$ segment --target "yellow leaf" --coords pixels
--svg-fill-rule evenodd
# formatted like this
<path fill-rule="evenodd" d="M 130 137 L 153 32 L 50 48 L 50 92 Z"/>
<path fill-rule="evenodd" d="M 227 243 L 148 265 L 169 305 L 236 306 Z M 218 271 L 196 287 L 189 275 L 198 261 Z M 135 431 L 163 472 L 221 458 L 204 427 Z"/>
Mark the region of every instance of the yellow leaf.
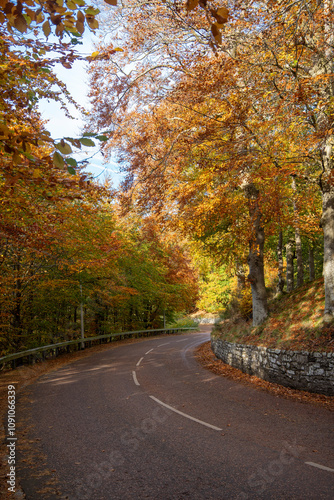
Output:
<path fill-rule="evenodd" d="M 61 23 L 56 26 L 56 31 L 55 29 L 56 36 L 61 36 L 61 34 L 62 34 L 64 30 L 64 26 L 63 23 Z"/>
<path fill-rule="evenodd" d="M 78 11 L 77 14 L 77 18 L 78 22 L 83 23 L 85 22 L 85 18 L 84 14 L 80 11 Z"/>
<path fill-rule="evenodd" d="M 93 30 L 98 29 L 99 25 L 98 21 L 94 18 L 88 17 L 87 19 L 87 23 L 91 30 Z"/>
<path fill-rule="evenodd" d="M 190 11 L 194 9 L 198 6 L 199 2 L 199 0 L 187 0 L 187 4 L 186 6 L 188 11 Z"/>
<path fill-rule="evenodd" d="M 76 27 L 77 31 L 81 34 L 83 34 L 85 29 L 84 26 L 83 22 L 79 21 L 76 22 Z"/>
<path fill-rule="evenodd" d="M 72 10 L 76 10 L 77 8 L 76 3 L 71 0 L 66 0 L 66 4 L 69 9 Z"/>
<path fill-rule="evenodd" d="M 38 169 L 34 169 L 33 172 L 33 178 L 36 178 L 34 179 L 41 177 L 41 171 Z"/>
<path fill-rule="evenodd" d="M 222 36 L 220 31 L 216 23 L 211 26 L 211 31 L 213 36 L 215 40 L 218 44 L 222 44 Z"/>
<path fill-rule="evenodd" d="M 117 0 L 104 0 L 105 2 L 106 3 L 113 6 L 117 6 Z"/>
<path fill-rule="evenodd" d="M 22 14 L 18 14 L 15 18 L 14 22 L 14 26 L 16 29 L 22 33 L 25 33 L 27 30 L 27 24 L 26 20 Z"/>
<path fill-rule="evenodd" d="M 43 32 L 47 39 L 50 34 L 51 32 L 51 30 L 50 26 L 49 21 L 46 21 L 42 26 Z"/>
<path fill-rule="evenodd" d="M 223 7 L 220 8 L 215 10 L 212 10 L 211 12 L 213 16 L 214 16 L 217 21 L 217 23 L 221 28 L 228 20 L 229 12 L 227 8 Z"/>
<path fill-rule="evenodd" d="M 40 13 L 36 15 L 36 23 L 39 24 L 44 21 L 45 18 L 43 13 L 41 11 Z"/>
<path fill-rule="evenodd" d="M 99 54 L 99 51 L 96 51 L 92 53 L 91 56 L 92 58 L 96 58 Z"/>
<path fill-rule="evenodd" d="M 4 124 L 0 123 L 0 136 L 8 137 L 8 136 L 10 132 L 9 128 Z"/>
<path fill-rule="evenodd" d="M 218 9 L 217 8 L 217 12 L 218 16 L 219 16 L 227 20 L 229 13 L 228 9 L 226 7 L 222 7 Z"/>

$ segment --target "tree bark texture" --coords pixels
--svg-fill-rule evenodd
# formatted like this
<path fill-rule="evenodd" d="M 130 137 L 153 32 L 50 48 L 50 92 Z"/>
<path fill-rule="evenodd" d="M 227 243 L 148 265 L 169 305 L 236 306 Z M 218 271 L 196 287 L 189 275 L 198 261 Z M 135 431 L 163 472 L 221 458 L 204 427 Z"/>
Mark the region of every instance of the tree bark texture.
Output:
<path fill-rule="evenodd" d="M 302 251 L 302 244 L 299 227 L 295 227 L 295 244 L 296 254 L 297 276 L 297 287 L 303 286 L 304 282 L 304 269 Z"/>
<path fill-rule="evenodd" d="M 322 194 L 322 215 L 321 224 L 324 236 L 324 260 L 323 269 L 325 293 L 325 300 L 324 321 L 332 321 L 334 314 L 334 190 L 333 177 L 334 167 L 333 154 L 334 138 L 332 130 L 332 119 L 328 116 L 326 108 L 320 110 L 317 121 L 319 129 L 329 130 L 321 149 L 321 160 L 323 171 L 320 180 L 320 186 Z M 320 73 L 326 73 L 332 75 L 323 94 L 325 99 L 333 99 L 334 95 L 334 80 L 333 76 L 334 66 L 333 56 L 334 34 L 331 12 L 333 8 L 333 0 L 324 0 L 324 31 L 326 43 L 325 58 L 324 63 L 320 69 Z"/>
<path fill-rule="evenodd" d="M 286 245 L 286 265 L 287 263 L 286 269 L 287 291 L 287 292 L 291 292 L 294 288 L 294 254 L 293 241 L 291 240 L 290 239 Z"/>
<path fill-rule="evenodd" d="M 249 200 L 249 211 L 253 224 L 253 234 L 249 242 L 249 252 L 248 259 L 249 271 L 248 280 L 251 284 L 252 298 L 253 322 L 253 326 L 258 326 L 262 324 L 268 315 L 267 294 L 265 286 L 264 269 L 264 250 L 265 234 L 261 222 L 262 216 L 259 204 L 259 192 L 253 184 L 248 184 L 244 189 L 246 196 Z"/>
<path fill-rule="evenodd" d="M 297 287 L 303 286 L 304 281 L 304 271 L 302 251 L 302 244 L 298 217 L 299 217 L 298 209 L 296 201 L 296 196 L 294 196 L 293 203 L 294 216 L 295 236 L 295 250 L 296 254 L 297 274 Z M 297 190 L 295 176 L 292 179 L 292 189 L 295 194 Z"/>
<path fill-rule="evenodd" d="M 325 319 L 331 319 L 334 315 L 334 187 L 330 186 L 323 192 L 323 204 L 322 225 L 324 237 L 324 260 L 323 269 L 325 292 Z"/>
<path fill-rule="evenodd" d="M 280 230 L 279 235 L 277 249 L 278 270 L 278 278 L 277 289 L 277 293 L 282 293 L 284 288 L 285 282 L 283 275 L 283 234 Z"/>
<path fill-rule="evenodd" d="M 241 293 L 244 289 L 246 285 L 246 275 L 244 267 L 237 258 L 235 264 L 236 269 L 235 274 L 237 278 L 237 296 L 240 296 Z"/>

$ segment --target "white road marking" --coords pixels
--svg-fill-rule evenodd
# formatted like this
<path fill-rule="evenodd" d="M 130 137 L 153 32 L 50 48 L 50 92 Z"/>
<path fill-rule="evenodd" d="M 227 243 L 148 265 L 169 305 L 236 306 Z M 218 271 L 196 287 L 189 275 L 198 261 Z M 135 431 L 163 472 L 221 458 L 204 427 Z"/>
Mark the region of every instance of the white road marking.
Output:
<path fill-rule="evenodd" d="M 311 462 L 305 462 L 305 464 L 321 469 L 326 471 L 333 472 L 334 474 L 334 469 L 318 464 Z"/>
<path fill-rule="evenodd" d="M 156 347 L 159 347 L 164 346 L 170 344 L 170 342 L 162 344 L 161 344 Z"/>
<path fill-rule="evenodd" d="M 148 396 L 159 404 L 165 407 L 182 416 L 198 423 L 205 426 L 218 431 L 222 431 L 222 429 L 200 420 L 184 413 L 164 403 L 158 399 L 153 396 Z"/>
<path fill-rule="evenodd" d="M 145 353 L 145 355 L 149 354 L 152 350 L 153 352 L 153 348 L 151 349 Z"/>
<path fill-rule="evenodd" d="M 136 366 L 139 366 L 141 362 L 144 358 L 143 357 L 141 358 L 140 359 L 137 363 Z"/>
<path fill-rule="evenodd" d="M 185 339 L 183 339 L 181 340 L 175 341 L 175 343 L 182 342 L 189 340 L 189 338 Z"/>
<path fill-rule="evenodd" d="M 136 373 L 137 372 L 133 371 L 132 372 L 134 382 L 137 386 L 141 386 L 140 385 L 137 379 Z"/>

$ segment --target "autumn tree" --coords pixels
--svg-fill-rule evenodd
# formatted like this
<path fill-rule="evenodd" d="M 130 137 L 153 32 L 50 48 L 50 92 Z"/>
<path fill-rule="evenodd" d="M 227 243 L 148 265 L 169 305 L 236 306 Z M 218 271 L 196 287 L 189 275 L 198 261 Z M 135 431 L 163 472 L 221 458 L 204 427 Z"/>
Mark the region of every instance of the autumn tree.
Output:
<path fill-rule="evenodd" d="M 125 27 L 124 51 L 115 64 L 96 63 L 92 78 L 92 96 L 95 107 L 94 126 L 110 126 L 114 128 L 112 143 L 128 166 L 128 187 L 136 187 L 148 207 L 161 208 L 163 197 L 170 196 L 173 175 L 176 184 L 181 185 L 185 162 L 189 165 L 193 155 L 193 168 L 200 171 L 203 164 L 197 161 L 199 140 L 208 147 L 202 149 L 209 169 L 219 171 L 219 165 L 229 165 L 229 183 L 234 185 L 237 191 L 245 180 L 259 192 L 261 210 L 254 211 L 254 198 L 249 213 L 251 219 L 260 221 L 259 230 L 278 230 L 282 223 L 296 228 L 296 211 L 294 222 L 281 205 L 292 176 L 311 183 L 319 181 L 324 199 L 323 214 L 328 213 L 331 161 L 328 152 L 331 147 L 331 93 L 332 9 L 328 2 L 247 2 L 236 2 L 226 10 L 205 2 L 206 10 L 194 9 L 198 2 L 188 2 L 188 14 L 183 5 L 171 1 L 157 6 L 153 2 L 144 7 L 135 2 L 125 3 L 116 20 Z M 326 313 L 330 310 L 331 266 L 329 227 L 333 218 L 324 214 Z M 193 188 L 183 184 L 183 199 L 190 203 L 188 193 L 192 193 L 195 205 L 200 187 Z M 207 180 L 203 193 L 209 193 L 208 186 L 226 203 L 226 197 Z M 253 246 L 257 261 L 261 254 L 258 243 Z M 195 227 L 194 215 L 187 220 L 188 227 Z M 198 118 L 185 119 L 185 109 Z M 271 204 L 262 202 L 269 195 Z M 279 184 L 274 197 L 272 189 Z M 219 130 L 219 143 L 216 139 Z"/>

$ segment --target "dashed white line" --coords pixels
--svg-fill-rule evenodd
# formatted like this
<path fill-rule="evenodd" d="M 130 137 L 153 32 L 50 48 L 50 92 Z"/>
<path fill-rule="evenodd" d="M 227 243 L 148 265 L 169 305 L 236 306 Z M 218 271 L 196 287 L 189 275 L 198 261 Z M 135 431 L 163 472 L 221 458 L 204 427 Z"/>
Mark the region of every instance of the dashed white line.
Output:
<path fill-rule="evenodd" d="M 334 469 L 315 463 L 311 462 L 305 462 L 305 464 L 321 469 L 326 471 L 333 472 L 334 474 Z"/>
<path fill-rule="evenodd" d="M 152 350 L 153 352 L 153 348 L 151 349 L 145 353 L 145 355 L 149 354 Z"/>
<path fill-rule="evenodd" d="M 154 396 L 150 396 L 150 398 L 157 402 L 159 404 L 182 416 L 198 423 L 205 426 L 217 431 L 222 431 L 222 429 L 205 422 L 193 417 L 178 410 L 170 406 L 156 398 Z"/>
<path fill-rule="evenodd" d="M 137 366 L 139 366 L 141 362 L 144 358 L 142 358 L 144 357 L 140 358 L 136 365 Z"/>
<path fill-rule="evenodd" d="M 162 344 L 161 344 L 156 347 L 159 347 L 164 346 L 170 344 L 170 342 Z"/>
<path fill-rule="evenodd" d="M 134 382 L 137 386 L 141 386 L 140 385 L 137 379 L 136 373 L 137 372 L 133 371 L 132 372 Z"/>
<path fill-rule="evenodd" d="M 187 339 L 183 339 L 181 340 L 175 341 L 175 343 L 182 342 L 189 340 L 188 337 Z"/>

